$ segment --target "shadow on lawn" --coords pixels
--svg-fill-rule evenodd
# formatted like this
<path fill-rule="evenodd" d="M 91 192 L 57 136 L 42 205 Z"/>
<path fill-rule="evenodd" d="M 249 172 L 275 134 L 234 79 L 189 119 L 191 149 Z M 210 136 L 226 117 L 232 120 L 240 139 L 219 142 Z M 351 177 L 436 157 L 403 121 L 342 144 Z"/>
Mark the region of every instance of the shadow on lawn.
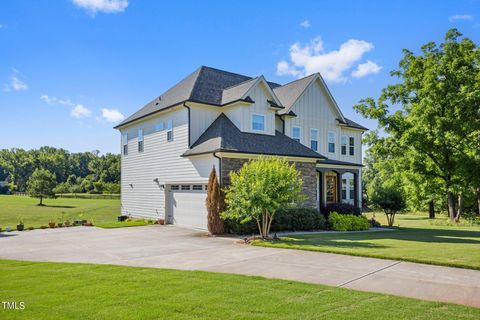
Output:
<path fill-rule="evenodd" d="M 71 209 L 76 208 L 76 206 L 62 205 L 42 205 L 42 207 L 53 208 L 58 208 Z"/>
<path fill-rule="evenodd" d="M 407 228 L 401 228 L 395 231 L 354 233 L 322 234 L 295 237 L 294 239 L 285 239 L 284 242 L 293 245 L 304 245 L 341 247 L 346 248 L 350 247 L 355 248 L 387 248 L 390 246 L 382 245 L 364 241 L 387 240 L 393 240 L 417 242 L 432 243 L 474 244 L 480 245 L 480 231 L 457 230 L 435 229 Z"/>

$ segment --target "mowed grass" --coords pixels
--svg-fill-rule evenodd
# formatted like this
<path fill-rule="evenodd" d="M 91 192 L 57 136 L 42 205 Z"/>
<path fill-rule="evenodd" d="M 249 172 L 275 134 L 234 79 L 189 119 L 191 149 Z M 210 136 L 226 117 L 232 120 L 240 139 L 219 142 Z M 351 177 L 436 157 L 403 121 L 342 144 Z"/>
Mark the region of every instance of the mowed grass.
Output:
<path fill-rule="evenodd" d="M 254 245 L 270 247 L 316 251 L 390 259 L 474 269 L 480 270 L 480 226 L 459 226 L 441 225 L 447 222 L 444 216 L 435 221 L 430 221 L 426 215 L 398 215 L 396 224 L 401 226 L 393 231 L 360 232 L 342 233 L 329 233 L 305 235 L 300 235 L 281 237 L 280 241 L 271 242 L 267 241 L 255 241 Z M 376 214 L 376 219 L 385 222 L 382 215 Z"/>
<path fill-rule="evenodd" d="M 64 198 L 50 199 L 44 199 L 45 206 L 38 206 L 38 199 L 32 198 L 25 196 L 0 195 L 0 226 L 4 230 L 7 225 L 15 229 L 19 219 L 22 218 L 26 228 L 31 227 L 37 228 L 43 225 L 47 225 L 50 220 L 57 222 L 68 219 L 73 222 L 73 220 L 78 219 L 81 214 L 84 219 L 95 222 L 93 224 L 115 222 L 120 212 L 120 199 L 68 199 Z"/>
<path fill-rule="evenodd" d="M 392 296 L 282 280 L 274 280 L 257 277 L 201 272 L 101 265 L 27 262 L 0 260 L 0 301 L 25 302 L 25 310 L 5 310 L 0 307 L 0 319 L 250 319 L 436 319 L 480 319 L 480 309 L 438 302 L 430 302 Z"/>
<path fill-rule="evenodd" d="M 153 222 L 149 222 L 149 220 L 137 219 L 139 220 L 132 220 L 120 222 L 117 221 L 97 224 L 94 226 L 107 229 L 121 228 L 126 227 L 144 226 L 153 224 Z"/>

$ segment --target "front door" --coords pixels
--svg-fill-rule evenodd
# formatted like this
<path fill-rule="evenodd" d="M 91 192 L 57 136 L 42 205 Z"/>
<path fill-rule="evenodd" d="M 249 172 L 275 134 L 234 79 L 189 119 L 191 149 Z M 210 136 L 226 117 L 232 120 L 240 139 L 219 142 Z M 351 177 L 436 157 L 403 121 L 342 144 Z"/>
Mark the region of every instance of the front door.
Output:
<path fill-rule="evenodd" d="M 328 203 L 332 203 L 336 202 L 337 196 L 337 177 L 335 176 L 326 176 L 326 202 Z"/>

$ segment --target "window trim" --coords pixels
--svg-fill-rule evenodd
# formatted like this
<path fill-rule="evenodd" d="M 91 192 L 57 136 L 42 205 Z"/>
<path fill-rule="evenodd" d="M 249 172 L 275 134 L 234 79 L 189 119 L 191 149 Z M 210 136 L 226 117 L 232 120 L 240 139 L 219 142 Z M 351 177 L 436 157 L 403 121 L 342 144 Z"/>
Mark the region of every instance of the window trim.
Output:
<path fill-rule="evenodd" d="M 296 141 L 297 141 L 297 138 L 294 137 L 294 129 L 298 129 L 299 131 L 299 133 L 298 142 L 301 143 L 301 127 L 299 126 L 291 126 L 291 138 Z"/>
<path fill-rule="evenodd" d="M 346 135 L 341 135 L 341 155 L 347 155 L 348 140 L 348 136 Z"/>
<path fill-rule="evenodd" d="M 128 156 L 128 133 L 124 133 L 123 135 L 122 133 L 122 155 L 126 156 L 127 154 Z"/>
<path fill-rule="evenodd" d="M 335 131 L 331 131 L 329 130 L 327 134 L 327 152 L 330 153 L 334 154 L 336 151 L 336 133 Z M 330 142 L 330 134 L 334 135 L 333 136 L 333 140 L 334 142 Z M 330 144 L 332 143 L 333 145 L 333 151 L 330 151 Z"/>
<path fill-rule="evenodd" d="M 256 113 L 252 113 L 251 116 L 251 129 L 252 131 L 261 132 L 265 132 L 266 130 L 266 116 L 263 114 Z M 255 116 L 262 117 L 263 119 L 263 129 L 255 129 L 254 126 L 254 120 L 253 120 Z"/>
<path fill-rule="evenodd" d="M 167 142 L 173 141 L 174 140 L 173 131 L 173 120 L 167 120 L 166 133 Z"/>
<path fill-rule="evenodd" d="M 138 129 L 137 143 L 138 147 L 138 149 L 137 147 L 139 153 L 143 153 L 144 149 L 144 144 L 143 129 Z"/>
<path fill-rule="evenodd" d="M 317 152 L 318 150 L 318 136 L 319 130 L 315 128 L 310 128 L 310 149 Z M 315 150 L 312 146 L 312 142 L 316 142 L 316 147 Z M 315 131 L 315 137 L 313 137 L 312 132 Z"/>
<path fill-rule="evenodd" d="M 355 137 L 353 136 L 349 136 L 348 142 L 349 152 L 349 156 L 355 156 Z M 353 143 L 352 145 L 352 141 L 353 139 Z"/>

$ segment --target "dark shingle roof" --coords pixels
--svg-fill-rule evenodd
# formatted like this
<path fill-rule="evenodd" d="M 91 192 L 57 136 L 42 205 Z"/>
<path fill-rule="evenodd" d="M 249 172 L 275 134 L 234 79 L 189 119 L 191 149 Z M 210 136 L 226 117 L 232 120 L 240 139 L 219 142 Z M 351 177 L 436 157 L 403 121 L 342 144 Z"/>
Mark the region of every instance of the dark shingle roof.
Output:
<path fill-rule="evenodd" d="M 345 117 L 346 123 L 347 126 L 350 127 L 360 129 L 367 131 L 369 130 L 369 129 L 349 119 Z"/>
<path fill-rule="evenodd" d="M 316 74 L 312 74 L 312 75 L 296 80 L 282 86 L 274 88 L 273 90 L 275 94 L 282 103 L 285 108 L 283 112 L 279 112 L 280 114 L 289 112 L 288 111 L 297 100 L 304 91 L 311 81 L 315 78 Z"/>
<path fill-rule="evenodd" d="M 300 157 L 311 158 L 324 159 L 327 158 L 283 134 L 278 131 L 275 132 L 275 136 L 269 135 L 242 132 L 222 113 L 191 147 L 191 149 L 187 150 L 182 156 L 186 156 L 216 152 L 222 151 L 242 153 Z"/>
<path fill-rule="evenodd" d="M 209 67 L 202 66 L 184 79 L 168 90 L 159 97 L 150 102 L 142 108 L 116 126 L 116 128 L 154 113 L 186 101 L 192 101 L 221 106 L 223 104 L 222 97 L 224 89 L 230 88 L 226 91 L 231 91 L 232 95 L 238 96 L 237 90 L 229 90 L 233 87 L 252 79 L 251 77 Z M 268 81 L 268 85 L 273 89 L 281 85 Z M 227 99 L 231 103 L 231 95 Z"/>

